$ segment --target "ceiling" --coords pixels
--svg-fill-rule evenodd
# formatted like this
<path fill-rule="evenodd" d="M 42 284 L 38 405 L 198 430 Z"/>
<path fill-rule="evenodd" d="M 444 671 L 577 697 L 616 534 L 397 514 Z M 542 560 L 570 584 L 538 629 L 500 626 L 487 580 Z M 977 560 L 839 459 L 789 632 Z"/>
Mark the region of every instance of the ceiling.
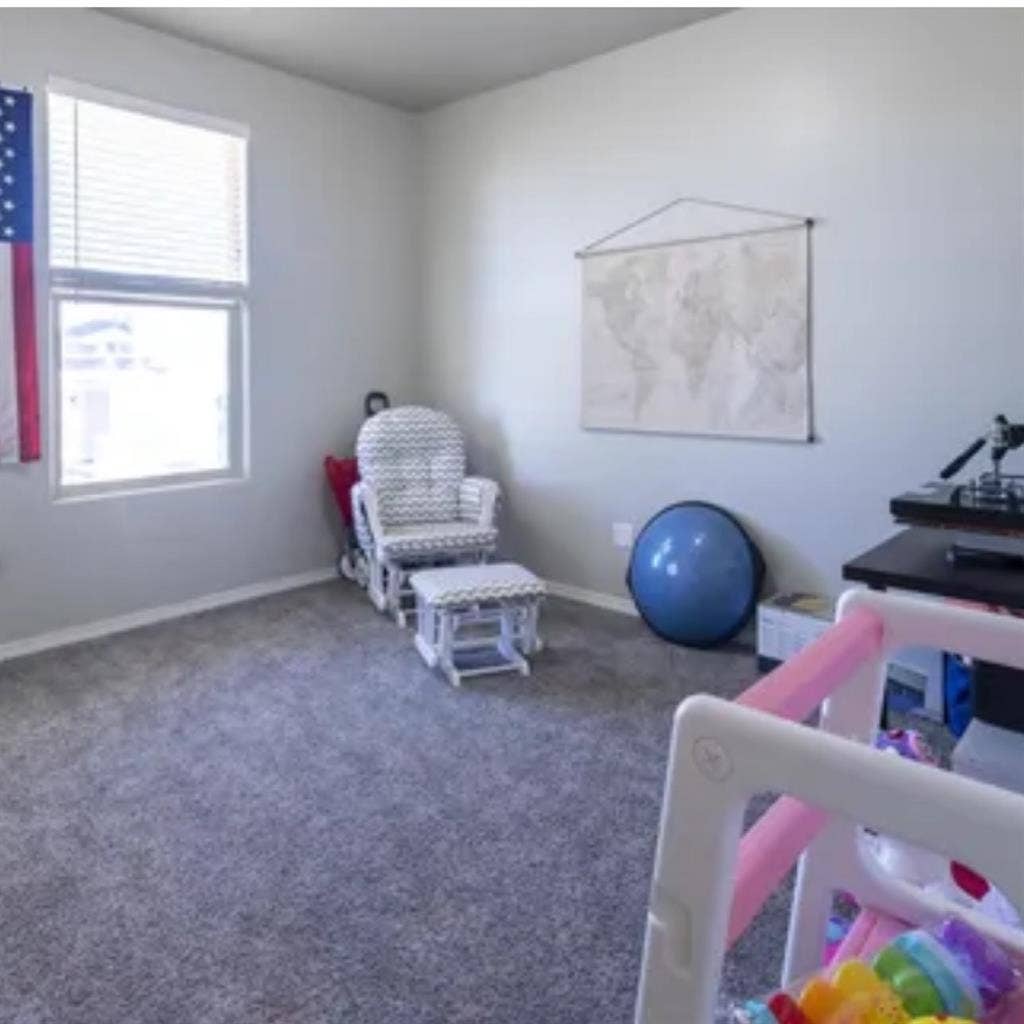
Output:
<path fill-rule="evenodd" d="M 408 110 L 420 111 L 581 60 L 722 13 L 720 8 L 110 8 L 105 13 Z"/>

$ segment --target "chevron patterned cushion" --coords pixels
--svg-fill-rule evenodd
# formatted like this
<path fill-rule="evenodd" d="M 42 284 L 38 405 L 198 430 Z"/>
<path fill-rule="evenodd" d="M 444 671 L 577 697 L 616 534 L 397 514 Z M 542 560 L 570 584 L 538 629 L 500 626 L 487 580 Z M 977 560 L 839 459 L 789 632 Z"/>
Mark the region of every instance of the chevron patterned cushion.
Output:
<path fill-rule="evenodd" d="M 429 605 L 438 608 L 452 608 L 490 601 L 512 601 L 538 598 L 544 596 L 546 589 L 544 582 L 523 566 L 513 563 L 493 563 L 473 566 L 460 566 L 416 572 L 410 578 L 410 583 L 415 592 Z"/>
<path fill-rule="evenodd" d="M 494 551 L 497 543 L 498 531 L 494 527 L 485 528 L 472 524 L 457 521 L 442 523 L 423 523 L 388 528 L 379 541 L 378 548 L 381 557 L 398 561 L 434 555 L 479 553 L 488 554 Z"/>
<path fill-rule="evenodd" d="M 465 475 L 466 461 L 464 441 L 460 430 L 453 420 L 443 412 L 419 406 L 404 406 L 380 412 L 365 422 L 359 433 L 356 451 L 361 476 L 376 490 L 379 518 L 385 528 L 413 524 L 452 522 L 458 518 L 460 485 Z"/>

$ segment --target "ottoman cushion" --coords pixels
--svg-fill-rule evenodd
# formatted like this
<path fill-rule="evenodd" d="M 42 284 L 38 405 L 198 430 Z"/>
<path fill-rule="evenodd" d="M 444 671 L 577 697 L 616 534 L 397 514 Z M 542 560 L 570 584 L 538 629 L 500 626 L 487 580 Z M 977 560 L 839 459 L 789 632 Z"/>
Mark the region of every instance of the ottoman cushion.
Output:
<path fill-rule="evenodd" d="M 467 605 L 477 602 L 511 600 L 542 597 L 547 591 L 544 582 L 526 568 L 513 563 L 496 563 L 425 570 L 411 574 L 410 583 L 417 596 L 429 605 L 439 608 Z"/>

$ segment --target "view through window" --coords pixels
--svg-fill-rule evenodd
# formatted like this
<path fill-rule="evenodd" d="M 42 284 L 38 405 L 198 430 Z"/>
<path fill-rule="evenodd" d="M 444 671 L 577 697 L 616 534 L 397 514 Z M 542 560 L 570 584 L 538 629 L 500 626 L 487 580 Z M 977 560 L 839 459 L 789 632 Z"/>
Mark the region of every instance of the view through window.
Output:
<path fill-rule="evenodd" d="M 79 86 L 54 84 L 49 95 L 51 269 L 59 403 L 59 486 L 62 492 L 102 491 L 127 485 L 198 480 L 241 474 L 243 457 L 243 332 L 247 281 L 246 132 L 175 111 L 164 113 Z"/>

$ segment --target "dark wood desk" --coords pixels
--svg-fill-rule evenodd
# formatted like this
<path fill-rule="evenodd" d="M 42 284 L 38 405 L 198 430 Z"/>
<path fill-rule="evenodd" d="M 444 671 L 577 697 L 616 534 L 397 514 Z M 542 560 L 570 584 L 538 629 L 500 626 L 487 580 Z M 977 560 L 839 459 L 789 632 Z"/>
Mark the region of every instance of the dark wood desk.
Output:
<path fill-rule="evenodd" d="M 842 568 L 842 577 L 847 580 L 864 583 L 875 589 L 893 588 L 972 601 L 1024 610 L 1024 570 L 960 564 L 956 566 L 946 558 L 952 538 L 950 531 L 913 527 L 904 530 L 846 563 Z"/>
<path fill-rule="evenodd" d="M 965 600 L 1014 609 L 1024 609 L 1024 570 L 951 563 L 946 556 L 953 536 L 947 530 L 913 527 L 904 530 L 845 564 L 842 571 L 843 579 L 864 583 L 875 589 L 893 588 Z M 1013 692 L 1024 688 L 1024 672 L 975 662 L 972 686 L 972 704 L 978 717 L 997 725 L 1019 731 L 1024 720 L 1024 702 L 1013 698 Z"/>

